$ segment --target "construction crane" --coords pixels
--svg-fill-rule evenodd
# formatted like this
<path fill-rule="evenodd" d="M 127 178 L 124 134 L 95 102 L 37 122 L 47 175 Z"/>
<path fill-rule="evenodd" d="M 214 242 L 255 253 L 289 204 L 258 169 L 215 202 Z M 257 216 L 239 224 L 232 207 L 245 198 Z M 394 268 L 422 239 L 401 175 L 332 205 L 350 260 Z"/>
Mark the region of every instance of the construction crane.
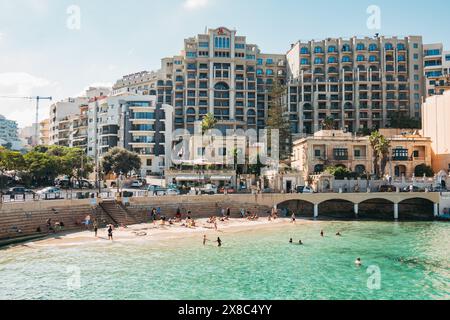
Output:
<path fill-rule="evenodd" d="M 5 99 L 16 99 L 31 100 L 35 100 L 36 102 L 36 122 L 35 127 L 34 142 L 37 146 L 39 143 L 39 104 L 40 100 L 47 100 L 52 101 L 53 97 L 44 97 L 40 96 L 32 97 L 24 97 L 4 96 L 0 96 L 0 98 Z"/>

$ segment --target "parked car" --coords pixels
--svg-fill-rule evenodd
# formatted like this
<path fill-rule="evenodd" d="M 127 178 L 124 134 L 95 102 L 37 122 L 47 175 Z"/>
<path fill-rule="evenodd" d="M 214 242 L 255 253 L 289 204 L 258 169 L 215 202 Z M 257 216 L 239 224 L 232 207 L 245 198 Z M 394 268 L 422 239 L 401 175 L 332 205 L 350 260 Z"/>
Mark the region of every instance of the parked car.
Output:
<path fill-rule="evenodd" d="M 441 193 L 441 192 L 445 192 L 449 191 L 445 188 L 441 186 L 436 186 L 438 187 L 434 187 L 432 190 L 432 192 L 436 192 Z"/>
<path fill-rule="evenodd" d="M 144 186 L 142 182 L 143 181 L 137 180 L 135 180 L 131 182 L 130 188 L 134 188 L 139 189 L 143 187 Z"/>
<path fill-rule="evenodd" d="M 379 191 L 380 192 L 384 193 L 391 192 L 396 192 L 396 187 L 391 185 L 382 185 L 384 186 L 380 186 Z"/>
<path fill-rule="evenodd" d="M 417 187 L 418 186 L 413 186 L 411 191 L 411 186 L 408 186 L 401 189 L 401 192 L 425 192 L 425 189 Z"/>
<path fill-rule="evenodd" d="M 151 185 L 146 188 L 146 189 L 149 193 L 149 195 L 158 196 L 162 196 L 167 195 L 167 189 L 160 186 L 152 185 Z"/>
<path fill-rule="evenodd" d="M 167 188 L 166 195 L 179 195 L 181 194 L 180 190 L 173 188 L 169 188 L 168 190 Z"/>
<path fill-rule="evenodd" d="M 224 186 L 220 188 L 218 192 L 222 194 L 225 194 L 225 190 L 227 194 L 234 194 L 236 193 L 236 189 L 234 187 L 230 186 Z"/>
<path fill-rule="evenodd" d="M 296 188 L 296 192 L 300 194 L 311 194 L 315 193 L 314 189 L 310 188 L 312 187 L 306 186 L 297 186 Z"/>
<path fill-rule="evenodd" d="M 12 187 L 14 188 L 10 188 L 5 194 L 5 195 L 9 195 L 11 198 L 12 199 L 16 196 L 34 195 L 34 192 L 24 187 Z"/>
<path fill-rule="evenodd" d="M 36 192 L 36 195 L 40 196 L 43 199 L 47 200 L 56 199 L 60 199 L 62 198 L 61 189 L 56 187 L 47 187 Z"/>
<path fill-rule="evenodd" d="M 205 187 L 199 189 L 202 194 L 214 195 L 218 193 L 218 187 L 212 184 L 207 184 Z"/>

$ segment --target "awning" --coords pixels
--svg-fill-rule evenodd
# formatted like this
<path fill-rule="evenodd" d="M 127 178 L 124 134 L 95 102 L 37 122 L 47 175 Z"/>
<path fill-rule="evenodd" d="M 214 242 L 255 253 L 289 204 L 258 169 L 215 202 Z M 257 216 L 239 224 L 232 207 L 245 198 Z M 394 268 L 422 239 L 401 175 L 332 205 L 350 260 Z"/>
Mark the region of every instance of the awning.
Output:
<path fill-rule="evenodd" d="M 215 181 L 230 181 L 234 178 L 230 176 L 211 176 L 210 180 Z"/>
<path fill-rule="evenodd" d="M 176 177 L 175 180 L 178 181 L 201 181 L 205 180 L 205 177 L 203 176 L 184 176 L 180 177 Z"/>

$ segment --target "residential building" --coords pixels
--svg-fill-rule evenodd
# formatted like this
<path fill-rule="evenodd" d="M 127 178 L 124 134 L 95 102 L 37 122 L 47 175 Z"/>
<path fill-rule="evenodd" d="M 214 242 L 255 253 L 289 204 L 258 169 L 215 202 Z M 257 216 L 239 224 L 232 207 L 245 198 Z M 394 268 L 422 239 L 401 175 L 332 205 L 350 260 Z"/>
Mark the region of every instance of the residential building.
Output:
<path fill-rule="evenodd" d="M 65 100 L 57 102 L 51 105 L 50 109 L 49 132 L 49 145 L 55 145 L 70 146 L 70 138 L 71 122 L 73 117 L 78 115 L 80 111 L 80 107 L 88 104 L 88 97 L 78 97 L 76 98 L 69 98 Z"/>
<path fill-rule="evenodd" d="M 186 129 L 193 133 L 195 122 L 202 119 L 207 113 L 212 113 L 219 121 L 217 127 L 224 132 L 229 129 L 264 129 L 266 125 L 270 90 L 275 82 L 285 83 L 286 73 L 286 61 L 284 54 L 263 54 L 256 45 L 247 43 L 246 37 L 237 35 L 236 31 L 222 27 L 215 29 L 210 29 L 205 33 L 185 40 L 183 49 L 179 55 L 162 59 L 160 70 L 152 73 L 144 72 L 124 77 L 114 86 L 114 90 L 124 90 L 130 92 L 142 90 L 150 94 L 157 93 L 158 103 L 173 105 L 175 110 L 174 125 L 175 129 Z"/>
<path fill-rule="evenodd" d="M 442 94 L 445 86 L 449 87 L 450 65 L 450 51 L 444 51 L 443 45 L 441 42 L 436 44 L 428 44 L 424 45 L 424 67 L 426 86 L 426 97 L 428 97 L 437 94 Z"/>
<path fill-rule="evenodd" d="M 166 168 L 166 154 L 170 154 L 173 117 L 173 110 L 171 106 L 157 103 L 157 96 L 141 95 L 126 93 L 115 96 L 92 98 L 88 108 L 88 155 L 95 159 L 97 163 L 111 148 L 120 147 L 139 154 L 142 160 L 141 176 L 160 175 Z"/>
<path fill-rule="evenodd" d="M 18 134 L 18 126 L 16 121 L 8 120 L 4 116 L 0 115 L 0 146 L 5 146 L 12 150 L 22 150 L 23 146 L 22 142 Z"/>
<path fill-rule="evenodd" d="M 442 95 L 429 96 L 425 101 L 422 108 L 423 109 L 422 124 L 423 135 L 431 137 L 432 141 L 432 163 L 434 171 L 437 173 L 443 170 L 450 173 L 450 136 L 449 132 L 450 116 L 450 90 L 446 90 Z"/>
<path fill-rule="evenodd" d="M 288 72 L 288 108 L 292 132 L 298 135 L 311 134 L 320 130 L 322 121 L 326 118 L 334 118 L 334 128 L 356 133 L 361 128 L 381 128 L 389 125 L 389 114 L 394 113 L 401 113 L 409 117 L 420 118 L 421 98 L 424 92 L 423 51 L 422 36 L 410 36 L 403 38 L 377 36 L 373 38 L 359 38 L 355 37 L 348 39 L 336 38 L 317 41 L 300 41 L 293 45 L 287 54 Z"/>
<path fill-rule="evenodd" d="M 42 145 L 49 145 L 50 141 L 50 129 L 49 131 L 50 123 L 50 119 L 46 119 L 42 121 L 41 121 L 39 125 L 40 127 L 39 129 L 40 133 L 40 137 L 39 144 Z"/>
<path fill-rule="evenodd" d="M 292 165 L 293 168 L 304 173 L 306 180 L 308 176 L 324 172 L 327 167 L 332 166 L 340 166 L 345 168 L 360 175 L 371 174 L 375 173 L 373 159 L 373 150 L 368 136 L 363 137 L 339 130 L 324 130 L 316 133 L 312 136 L 300 139 L 294 142 Z M 415 174 L 416 167 L 423 164 L 431 167 L 431 139 L 420 136 L 417 132 L 403 132 L 400 130 L 396 129 L 394 130 L 380 130 L 380 133 L 386 137 L 390 143 L 389 157 L 386 169 L 386 173 L 393 177 L 411 177 Z"/>
<path fill-rule="evenodd" d="M 33 124 L 33 125 L 19 129 L 19 138 L 22 139 L 24 146 L 25 146 L 29 148 L 38 144 L 38 141 L 36 141 L 36 136 L 35 136 L 37 124 Z"/>

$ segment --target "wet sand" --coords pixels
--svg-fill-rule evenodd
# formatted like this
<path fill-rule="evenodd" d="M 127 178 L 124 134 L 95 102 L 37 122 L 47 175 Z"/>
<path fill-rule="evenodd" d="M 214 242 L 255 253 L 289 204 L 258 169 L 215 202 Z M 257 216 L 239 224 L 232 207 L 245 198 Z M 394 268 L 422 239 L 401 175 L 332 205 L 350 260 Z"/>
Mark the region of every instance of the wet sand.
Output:
<path fill-rule="evenodd" d="M 223 236 L 237 232 L 243 232 L 291 225 L 291 220 L 284 218 L 270 221 L 266 218 L 261 218 L 256 221 L 250 221 L 246 219 L 231 219 L 228 221 L 217 221 L 218 230 L 216 231 L 213 224 L 207 223 L 208 219 L 200 219 L 196 220 L 196 227 L 190 228 L 183 226 L 185 221 L 171 225 L 167 222 L 163 226 L 161 222 L 146 224 L 133 225 L 126 228 L 121 228 L 115 229 L 113 233 L 114 239 L 113 241 L 108 240 L 108 236 L 107 229 L 98 229 L 98 238 L 95 238 L 94 232 L 89 230 L 81 232 L 55 235 L 39 241 L 31 242 L 26 244 L 27 247 L 47 247 L 51 246 L 64 247 L 82 246 L 88 244 L 101 244 L 115 242 L 115 243 L 138 242 L 157 242 L 173 239 L 180 239 L 190 237 L 196 237 L 201 238 L 205 235 L 211 237 Z M 297 220 L 295 224 L 310 224 L 315 222 L 306 220 Z"/>

